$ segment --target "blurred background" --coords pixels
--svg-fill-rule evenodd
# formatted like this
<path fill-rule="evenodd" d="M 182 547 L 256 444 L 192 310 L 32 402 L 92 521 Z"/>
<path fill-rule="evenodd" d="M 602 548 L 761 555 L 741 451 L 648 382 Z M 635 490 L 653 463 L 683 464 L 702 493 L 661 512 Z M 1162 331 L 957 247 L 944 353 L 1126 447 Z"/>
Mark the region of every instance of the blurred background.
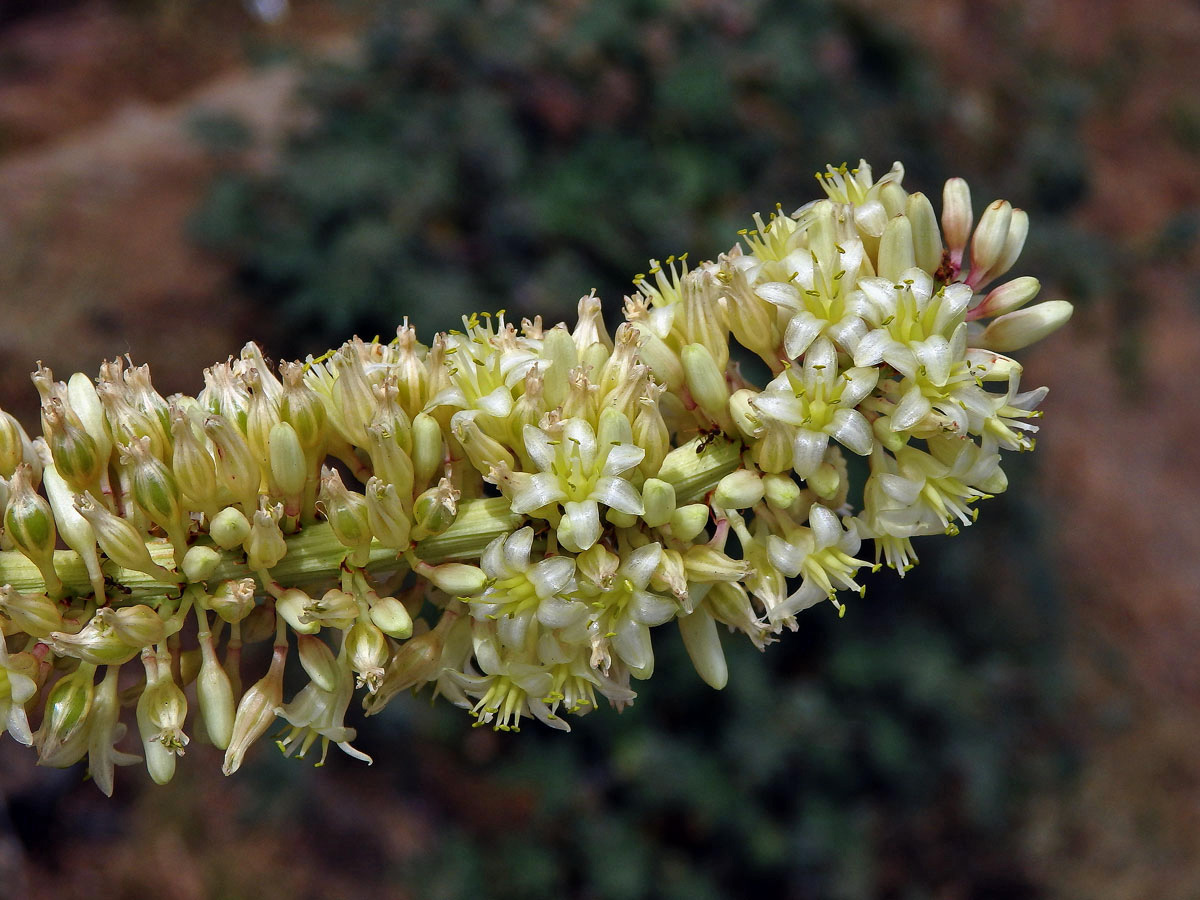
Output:
<path fill-rule="evenodd" d="M 1200 508 L 1192 479 L 1200 460 L 1200 406 L 1183 374 L 1200 353 L 1200 78 L 1200 5 L 1188 1 L 1061 0 L 602 0 L 444 0 L 424 3 L 299 0 L 5 0 L 0 9 L 0 405 L 32 426 L 37 409 L 28 374 L 40 358 L 62 377 L 123 352 L 150 364 L 160 392 L 198 391 L 201 368 L 256 339 L 276 358 L 318 353 L 354 333 L 387 335 L 408 314 L 426 337 L 474 309 L 569 319 L 577 298 L 596 287 L 612 316 L 649 256 L 716 256 L 753 214 L 812 200 L 816 169 L 865 156 L 879 174 L 902 159 L 908 188 L 939 197 L 946 176 L 966 176 L 978 208 L 1000 196 L 1031 212 L 1032 236 L 1018 269 L 1078 306 L 1071 326 L 1025 355 L 1027 386 L 1051 385 L 1038 452 L 1012 460 L 1012 491 L 983 505 L 980 523 L 954 539 L 919 542 L 922 564 L 902 581 L 883 571 L 843 621 L 821 606 L 763 655 L 729 640 L 731 685 L 717 694 L 697 679 L 676 636 L 661 638 L 659 668 L 631 711 L 593 713 L 566 736 L 530 727 L 514 736 L 473 728 L 462 710 L 402 698 L 361 727 L 359 745 L 377 760 L 370 770 L 335 754 L 320 772 L 261 747 L 237 778 L 222 779 L 214 751 L 194 744 L 172 785 L 156 789 L 141 770 L 122 770 L 111 802 L 73 770 L 36 769 L 29 751 L 0 739 L 0 897 L 179 898 L 872 898 L 962 900 L 1200 898 Z"/>

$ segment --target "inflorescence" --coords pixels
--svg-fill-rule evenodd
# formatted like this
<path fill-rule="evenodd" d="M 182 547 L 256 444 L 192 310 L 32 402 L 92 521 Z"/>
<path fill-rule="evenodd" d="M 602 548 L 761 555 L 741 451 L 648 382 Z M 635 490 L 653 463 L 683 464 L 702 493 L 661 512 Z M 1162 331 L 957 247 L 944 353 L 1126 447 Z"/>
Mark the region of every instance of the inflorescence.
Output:
<path fill-rule="evenodd" d="M 887 565 L 902 575 L 917 561 L 912 538 L 955 531 L 975 520 L 978 502 L 1007 488 L 1000 452 L 1032 449 L 1036 407 L 1047 390 L 1020 391 L 1021 366 L 1006 354 L 1050 334 L 1072 314 L 1064 300 L 1031 305 L 1040 283 L 1027 275 L 1000 283 L 1025 244 L 1028 216 L 1003 200 L 989 205 L 975 225 L 968 187 L 958 178 L 945 183 L 940 226 L 929 198 L 904 190 L 899 163 L 877 182 L 864 162 L 817 175 L 826 198 L 762 221 L 716 262 L 656 261 L 625 300 L 624 321 L 610 338 L 594 294 L 581 299 L 576 327 L 479 315 L 423 346 L 406 320 L 391 342 L 353 340 L 320 358 L 270 367 L 255 344 L 208 370 L 198 397 L 158 395 L 146 367 L 114 359 L 93 379 L 76 373 L 64 384 L 38 366 L 42 436 L 32 441 L 12 415 L 0 412 L 0 723 L 15 740 L 35 747 L 42 765 L 67 766 L 86 758 L 95 784 L 111 794 L 114 766 L 141 761 L 123 748 L 122 708 L 132 706 L 146 765 L 155 782 L 169 781 L 193 731 L 225 752 L 224 772 L 237 771 L 249 747 L 282 719 L 277 744 L 289 755 L 332 743 L 362 760 L 344 716 L 357 691 L 372 715 L 399 693 L 430 688 L 499 730 L 515 730 L 526 716 L 567 731 L 566 715 L 590 712 L 600 696 L 622 709 L 656 665 L 650 629 L 675 622 L 699 677 L 719 690 L 728 679 L 720 631 L 741 632 L 761 649 L 822 599 L 846 612 L 841 592 L 863 593 L 860 571 Z M 267 671 L 247 676 L 243 645 L 272 640 Z M 298 662 L 309 683 L 285 703 L 284 670 Z M 758 388 L 740 373 L 743 361 L 769 369 L 770 381 Z"/>

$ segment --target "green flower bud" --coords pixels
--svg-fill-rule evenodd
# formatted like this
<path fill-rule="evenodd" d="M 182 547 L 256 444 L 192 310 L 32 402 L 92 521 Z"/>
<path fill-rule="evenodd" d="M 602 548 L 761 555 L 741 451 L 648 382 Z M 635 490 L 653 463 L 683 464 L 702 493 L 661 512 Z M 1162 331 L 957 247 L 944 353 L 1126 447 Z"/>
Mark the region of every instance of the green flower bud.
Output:
<path fill-rule="evenodd" d="M 772 473 L 763 476 L 764 495 L 769 505 L 775 509 L 789 509 L 801 496 L 803 489 L 790 475 Z"/>
<path fill-rule="evenodd" d="M 88 720 L 92 709 L 95 692 L 94 679 L 95 665 L 82 664 L 75 672 L 61 677 L 48 694 L 42 725 L 34 736 L 39 755 L 39 764 L 56 768 L 66 768 L 81 760 L 88 750 Z"/>
<path fill-rule="evenodd" d="M 680 541 L 691 541 L 705 529 L 709 519 L 709 509 L 706 504 L 696 503 L 679 507 L 672 516 L 671 523 L 672 535 Z"/>
<path fill-rule="evenodd" d="M 251 526 L 245 515 L 238 509 L 234 507 L 227 507 L 213 517 L 209 525 L 209 533 L 214 542 L 223 549 L 232 550 L 242 545 L 250 535 Z"/>
<path fill-rule="evenodd" d="M 254 571 L 269 570 L 287 555 L 287 544 L 277 522 L 283 511 L 281 503 L 271 507 L 264 496 L 261 507 L 255 511 L 250 533 L 244 544 L 249 567 Z"/>
<path fill-rule="evenodd" d="M 382 631 L 369 620 L 359 619 L 346 634 L 345 646 L 352 667 L 358 677 L 357 682 L 360 687 L 365 685 L 370 693 L 374 693 L 378 688 L 384 676 L 384 668 L 389 661 L 390 649 Z"/>
<path fill-rule="evenodd" d="M 103 602 L 106 593 L 95 534 L 89 522 L 75 510 L 73 491 L 58 474 L 54 466 L 50 464 L 43 469 L 43 482 L 56 523 L 59 535 L 69 548 L 79 554 L 85 565 L 93 591 L 98 602 Z"/>
<path fill-rule="evenodd" d="M 377 423 L 367 427 L 368 443 L 366 448 L 371 460 L 374 473 L 384 481 L 395 486 L 398 493 L 411 498 L 414 481 L 414 467 L 408 452 L 402 444 L 406 442 L 411 443 L 411 426 L 407 426 L 405 431 L 401 432 Z"/>
<path fill-rule="evenodd" d="M 93 380 L 82 373 L 73 373 L 67 381 L 67 394 L 70 406 L 77 416 L 82 427 L 94 440 L 102 467 L 106 467 L 112 450 L 112 443 L 107 420 Z"/>
<path fill-rule="evenodd" d="M 255 607 L 255 582 L 251 577 L 238 580 L 223 581 L 206 601 L 206 606 L 217 614 L 224 621 L 231 624 L 238 623 L 245 619 Z"/>
<path fill-rule="evenodd" d="M 290 588 L 281 592 L 276 598 L 275 609 L 277 615 L 284 619 L 296 634 L 315 634 L 321 630 L 321 622 L 308 612 L 313 599 L 305 592 L 297 588 Z"/>
<path fill-rule="evenodd" d="M 744 509 L 755 505 L 763 499 L 765 489 L 762 478 L 757 472 L 747 469 L 740 469 L 725 476 L 718 484 L 713 495 L 713 504 L 723 509 Z"/>
<path fill-rule="evenodd" d="M 366 428 L 373 418 L 376 405 L 370 382 L 358 351 L 352 343 L 347 343 L 335 354 L 331 362 L 337 374 L 332 390 L 333 405 L 337 412 L 335 423 L 346 439 L 355 446 L 364 446 L 366 442 Z"/>
<path fill-rule="evenodd" d="M 228 776 L 238 770 L 249 747 L 268 729 L 275 718 L 275 710 L 282 705 L 283 677 L 288 647 L 284 645 L 277 645 L 274 649 L 272 660 L 267 674 L 246 691 L 239 702 L 235 716 L 231 738 L 221 771 Z"/>
<path fill-rule="evenodd" d="M 657 381 L 666 386 L 667 390 L 673 393 L 678 393 L 684 382 L 684 369 L 678 354 L 650 329 L 648 323 L 635 321 L 631 323 L 638 329 L 640 338 L 639 357 L 650 369 Z"/>
<path fill-rule="evenodd" d="M 544 394 L 547 407 L 552 409 L 561 406 L 565 401 L 569 386 L 569 373 L 579 365 L 579 352 L 570 334 L 564 326 L 557 326 L 546 333 L 543 343 L 541 357 L 549 363 L 542 373 L 544 381 Z"/>
<path fill-rule="evenodd" d="M 283 392 L 280 400 L 279 413 L 281 421 L 291 426 L 304 450 L 316 455 L 325 444 L 327 423 L 326 409 L 319 395 L 304 383 L 304 367 L 301 363 L 285 362 L 280 367 L 283 380 Z"/>
<path fill-rule="evenodd" d="M 140 649 L 166 640 L 166 626 L 159 614 L 154 609 L 140 605 L 118 608 L 104 608 L 97 611 L 93 620 L 98 621 L 109 628 L 116 637 L 126 644 Z"/>
<path fill-rule="evenodd" d="M 507 467 L 511 469 L 516 467 L 516 462 L 511 453 L 498 441 L 484 432 L 479 426 L 476 420 L 479 414 L 476 410 L 457 412 L 451 419 L 451 432 L 462 446 L 473 466 L 481 473 L 486 474 L 493 468 Z"/>
<path fill-rule="evenodd" d="M 42 419 L 54 464 L 61 477 L 77 492 L 96 488 L 107 460 L 101 458 L 94 440 L 83 428 L 72 421 L 74 414 L 68 416 L 60 399 L 54 398 L 42 403 Z"/>
<path fill-rule="evenodd" d="M 213 458 L 198 438 L 186 413 L 176 405 L 172 409 L 172 431 L 174 442 L 172 460 L 172 467 L 180 492 L 192 506 L 207 511 L 218 504 L 218 491 Z"/>
<path fill-rule="evenodd" d="M 14 546 L 33 563 L 41 572 L 47 593 L 58 594 L 62 592 L 62 583 L 54 568 L 54 549 L 57 536 L 53 514 L 48 502 L 35 492 L 32 484 L 33 468 L 27 463 L 20 463 L 15 470 L 10 483 L 10 494 L 4 514 L 5 529 Z"/>
<path fill-rule="evenodd" d="M 420 413 L 413 418 L 412 452 L 411 456 L 414 472 L 414 486 L 423 487 L 444 466 L 443 443 L 441 428 L 436 419 L 424 413 Z"/>
<path fill-rule="evenodd" d="M 141 645 L 126 643 L 117 631 L 109 627 L 106 617 L 98 613 L 76 634 L 55 631 L 49 635 L 46 642 L 57 655 L 76 658 L 92 665 L 120 665 L 133 659 L 141 651 Z"/>
<path fill-rule="evenodd" d="M 228 419 L 220 415 L 211 415 L 205 419 L 203 427 L 205 433 L 213 444 L 216 462 L 215 472 L 217 480 L 247 512 L 255 508 L 262 477 L 260 466 L 245 438 Z"/>
<path fill-rule="evenodd" d="M 303 447 L 293 426 L 286 422 L 276 422 L 269 433 L 269 461 L 271 480 L 281 493 L 288 497 L 299 496 L 303 491 L 309 470 Z"/>
<path fill-rule="evenodd" d="M 179 486 L 172 471 L 162 461 L 151 454 L 149 438 L 140 438 L 121 448 L 121 462 L 130 467 L 132 478 L 132 492 L 135 502 L 149 518 L 166 532 L 171 543 L 175 546 L 177 558 L 182 558 L 187 542 L 187 517 L 182 505 Z"/>
<path fill-rule="evenodd" d="M 75 508 L 92 526 L 101 550 L 119 566 L 144 573 L 164 584 L 181 583 L 183 577 L 164 568 L 153 561 L 142 536 L 135 527 L 125 520 L 115 515 L 98 503 L 89 492 L 75 497 Z"/>
<path fill-rule="evenodd" d="M 367 551 L 372 539 L 365 496 L 346 488 L 338 470 L 326 467 L 322 469 L 319 505 L 339 542 L 352 551 Z"/>
<path fill-rule="evenodd" d="M 943 249 L 940 230 L 932 204 L 926 195 L 918 191 L 909 195 L 905 203 L 904 213 L 911 226 L 914 252 L 916 265 L 926 272 L 936 273 L 942 264 Z"/>
<path fill-rule="evenodd" d="M 336 658 L 326 642 L 315 635 L 300 633 L 297 637 L 297 647 L 301 664 L 305 672 L 316 686 L 322 690 L 331 692 L 337 689 L 340 673 Z"/>
<path fill-rule="evenodd" d="M 413 541 L 419 542 L 430 536 L 440 535 L 450 528 L 457 516 L 459 493 L 447 478 L 443 478 L 438 485 L 427 490 L 417 497 L 413 506 L 413 516 L 414 526 L 410 536 Z"/>
<path fill-rule="evenodd" d="M 12 477 L 17 467 L 23 460 L 25 453 L 25 447 L 28 442 L 28 438 L 18 421 L 10 414 L 0 409 L 0 477 L 7 479 Z"/>
<path fill-rule="evenodd" d="M 687 652 L 697 672 L 705 683 L 717 690 L 723 689 L 728 682 L 728 669 L 715 622 L 706 608 L 702 607 L 690 615 L 680 615 L 677 620 Z"/>
<path fill-rule="evenodd" d="M 64 629 L 64 621 L 57 604 L 43 594 L 22 594 L 7 584 L 0 587 L 0 619 L 7 619 L 20 631 L 28 635 L 39 638 L 46 638 L 53 632 Z"/>
<path fill-rule="evenodd" d="M 642 519 L 651 527 L 660 527 L 669 523 L 676 509 L 676 497 L 674 488 L 671 484 L 656 478 L 648 478 L 642 488 L 642 498 L 645 509 Z"/>
<path fill-rule="evenodd" d="M 404 639 L 411 636 L 413 629 L 413 622 L 410 614 L 406 607 L 397 599 L 391 596 L 379 598 L 370 605 L 370 619 L 384 634 L 396 639 Z"/>
<path fill-rule="evenodd" d="M 459 563 L 447 563 L 437 566 L 420 563 L 415 570 L 418 574 L 428 579 L 438 588 L 453 597 L 472 596 L 481 592 L 487 583 L 487 576 L 480 567 Z"/>
<path fill-rule="evenodd" d="M 394 485 L 385 483 L 377 477 L 372 477 L 366 484 L 366 502 L 369 530 L 380 544 L 391 549 L 400 550 L 407 549 L 411 543 L 410 539 L 411 522 Z"/>
<path fill-rule="evenodd" d="M 180 568 L 189 582 L 204 582 L 213 574 L 221 559 L 221 554 L 210 547 L 197 545 L 189 548 L 184 556 Z"/>

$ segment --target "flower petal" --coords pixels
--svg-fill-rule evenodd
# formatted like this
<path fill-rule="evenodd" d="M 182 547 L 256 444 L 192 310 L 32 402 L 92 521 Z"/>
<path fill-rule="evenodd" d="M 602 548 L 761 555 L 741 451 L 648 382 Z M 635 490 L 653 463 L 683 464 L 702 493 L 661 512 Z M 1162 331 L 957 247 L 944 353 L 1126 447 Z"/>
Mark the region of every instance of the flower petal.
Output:
<path fill-rule="evenodd" d="M 602 476 L 616 476 L 640 464 L 645 456 L 646 450 L 633 444 L 619 444 L 610 448 L 602 468 Z"/>
<path fill-rule="evenodd" d="M 623 478 L 606 476 L 598 479 L 592 491 L 589 495 L 589 499 L 602 503 L 615 510 L 633 515 L 643 515 L 645 509 L 640 496 L 631 483 Z"/>
<path fill-rule="evenodd" d="M 539 472 L 529 478 L 529 482 L 517 490 L 512 497 L 511 506 L 513 512 L 519 514 L 527 514 L 552 503 L 558 503 L 566 500 L 567 496 L 555 475 L 549 472 Z"/>
<path fill-rule="evenodd" d="M 564 503 L 564 513 L 558 527 L 558 538 L 571 552 L 581 552 L 592 547 L 601 536 L 601 527 L 598 506 L 594 500 L 585 500 L 580 502 L 568 501 Z"/>
<path fill-rule="evenodd" d="M 863 415 L 855 410 L 845 409 L 838 409 L 833 414 L 831 424 L 831 433 L 834 438 L 853 452 L 861 456 L 869 455 L 874 445 L 874 435 L 871 427 Z"/>
<path fill-rule="evenodd" d="M 823 432 L 818 432 L 805 429 L 798 429 L 793 444 L 793 468 L 799 476 L 806 479 L 812 475 L 820 465 L 823 460 L 828 444 L 829 436 Z"/>

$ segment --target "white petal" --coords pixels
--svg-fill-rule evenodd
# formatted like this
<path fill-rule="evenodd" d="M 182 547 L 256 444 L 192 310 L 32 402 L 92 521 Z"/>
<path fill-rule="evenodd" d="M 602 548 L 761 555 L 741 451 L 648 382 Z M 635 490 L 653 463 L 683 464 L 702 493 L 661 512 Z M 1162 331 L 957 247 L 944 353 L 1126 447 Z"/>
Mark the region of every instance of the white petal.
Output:
<path fill-rule="evenodd" d="M 543 560 L 528 569 L 525 576 L 533 585 L 539 597 L 545 598 L 563 592 L 570 582 L 575 572 L 576 564 L 572 557 L 562 556 L 554 556 Z"/>
<path fill-rule="evenodd" d="M 939 387 L 944 386 L 949 376 L 952 361 L 950 344 L 944 337 L 938 334 L 934 334 L 912 347 L 920 363 L 925 369 L 927 378 L 935 385 Z"/>
<path fill-rule="evenodd" d="M 782 282 L 767 282 L 757 287 L 755 291 L 759 297 L 772 303 L 790 309 L 799 309 L 803 306 L 799 289 L 793 284 Z"/>
<path fill-rule="evenodd" d="M 515 650 L 521 650 L 524 646 L 529 627 L 534 618 L 534 610 L 526 609 L 515 615 L 502 615 L 495 622 L 497 634 L 501 643 L 506 647 Z"/>
<path fill-rule="evenodd" d="M 659 566 L 662 556 L 662 547 L 657 541 L 638 548 L 628 555 L 619 570 L 620 575 L 629 579 L 639 590 L 645 588 L 654 572 Z"/>
<path fill-rule="evenodd" d="M 776 535 L 770 535 L 768 542 L 768 553 L 770 562 L 783 574 L 789 577 L 795 577 L 799 572 L 803 562 L 808 554 L 811 537 L 806 541 L 789 542 Z"/>
<path fill-rule="evenodd" d="M 705 609 L 687 616 L 679 618 L 679 626 L 688 654 L 698 674 L 710 686 L 718 690 L 722 689 L 728 682 L 728 670 L 715 621 Z"/>
<path fill-rule="evenodd" d="M 768 616 L 772 622 L 777 622 L 792 616 L 815 605 L 827 597 L 824 591 L 817 585 L 806 578 L 798 589 L 776 608 L 768 610 Z"/>
<path fill-rule="evenodd" d="M 917 358 L 910 346 L 894 341 L 884 349 L 884 361 L 907 377 L 915 377 L 919 366 Z"/>
<path fill-rule="evenodd" d="M 552 438 L 540 429 L 532 425 L 525 425 L 523 431 L 523 437 L 528 455 L 539 469 L 544 471 L 551 469 L 556 453 L 556 446 Z"/>
<path fill-rule="evenodd" d="M 885 473 L 877 476 L 878 481 L 885 494 L 894 500 L 907 506 L 915 503 L 923 486 L 923 481 L 912 480 L 899 475 Z"/>
<path fill-rule="evenodd" d="M 888 331 L 879 328 L 867 333 L 858 343 L 854 350 L 853 360 L 856 367 L 870 367 L 875 366 L 884 359 L 884 354 L 890 345 L 896 343 Z"/>
<path fill-rule="evenodd" d="M 945 327 L 965 311 L 972 300 L 973 292 L 969 286 L 964 283 L 953 283 L 945 287 L 943 291 L 942 304 L 939 310 L 933 326 L 935 331 L 944 331 Z"/>
<path fill-rule="evenodd" d="M 800 357 L 808 348 L 816 337 L 820 334 L 827 323 L 807 310 L 803 310 L 792 316 L 786 328 L 784 338 L 785 351 L 790 358 L 795 359 Z"/>
<path fill-rule="evenodd" d="M 548 472 L 539 472 L 529 478 L 529 482 L 515 492 L 511 502 L 512 512 L 519 514 L 530 513 L 549 504 L 565 501 L 567 497 L 556 476 Z"/>
<path fill-rule="evenodd" d="M 504 566 L 504 545 L 505 537 L 501 536 L 490 542 L 485 549 L 481 557 L 480 565 L 488 576 L 492 578 L 500 577 L 507 572 Z"/>
<path fill-rule="evenodd" d="M 532 527 L 526 526 L 510 535 L 504 542 L 504 560 L 508 571 L 515 573 L 524 571 L 528 567 L 530 555 L 534 538 L 534 531 Z"/>
<path fill-rule="evenodd" d="M 810 383 L 814 381 L 819 382 L 831 387 L 836 379 L 838 372 L 836 351 L 831 341 L 824 337 L 819 337 L 810 346 L 804 358 L 805 382 Z"/>
<path fill-rule="evenodd" d="M 873 367 L 857 367 L 848 369 L 842 373 L 842 384 L 839 404 L 844 408 L 856 407 L 876 386 L 879 375 L 879 369 Z"/>
<path fill-rule="evenodd" d="M 836 514 L 821 504 L 813 504 L 809 511 L 809 526 L 812 530 L 816 549 L 823 549 L 827 547 L 836 545 L 842 536 L 843 531 Z"/>
<path fill-rule="evenodd" d="M 585 473 L 590 471 L 594 464 L 596 456 L 596 440 L 595 433 L 591 425 L 586 420 L 579 418 L 572 418 L 565 422 L 562 432 L 562 440 L 569 456 L 577 447 Z"/>
<path fill-rule="evenodd" d="M 513 399 L 507 387 L 500 386 L 487 395 L 479 398 L 474 406 L 488 414 L 498 418 L 506 417 L 511 412 L 513 405 Z"/>
<path fill-rule="evenodd" d="M 564 502 L 564 514 L 558 529 L 559 538 L 568 549 L 574 552 L 581 552 L 593 546 L 602 534 L 598 508 L 596 501 L 586 500 L 581 502 L 570 501 Z"/>
<path fill-rule="evenodd" d="M 640 464 L 645 456 L 646 450 L 633 444 L 620 444 L 610 448 L 602 468 L 602 475 L 609 476 L 616 476 Z"/>
<path fill-rule="evenodd" d="M 793 443 L 793 468 L 799 476 L 806 479 L 812 475 L 822 462 L 828 443 L 828 435 L 823 432 L 817 432 L 805 429 L 799 429 Z"/>
<path fill-rule="evenodd" d="M 851 451 L 861 456 L 869 455 L 874 445 L 874 435 L 871 427 L 863 416 L 855 410 L 845 409 L 838 409 L 833 415 L 831 424 L 832 428 L 832 436 Z"/>
<path fill-rule="evenodd" d="M 555 596 L 544 599 L 539 605 L 537 612 L 537 617 L 539 622 L 549 628 L 565 628 L 577 623 L 583 619 L 588 613 L 588 607 L 585 603 Z"/>
<path fill-rule="evenodd" d="M 649 630 L 646 626 L 640 624 L 627 617 L 622 617 L 615 625 L 615 635 L 612 639 L 613 649 L 631 669 L 643 670 L 652 665 L 654 660 Z"/>
<path fill-rule="evenodd" d="M 638 590 L 633 593 L 628 612 L 633 619 L 641 624 L 652 627 L 660 625 L 672 619 L 679 610 L 679 604 L 672 599 L 644 590 Z"/>
<path fill-rule="evenodd" d="M 615 510 L 633 515 L 642 515 L 645 511 L 640 495 L 630 482 L 623 478 L 606 476 L 598 479 L 592 491 L 589 495 L 589 499 L 602 503 Z"/>
<path fill-rule="evenodd" d="M 790 392 L 764 393 L 752 399 L 752 407 L 766 418 L 790 425 L 801 425 L 808 418 L 804 405 Z"/>
<path fill-rule="evenodd" d="M 894 431 L 905 431 L 912 428 L 928 415 L 932 408 L 930 402 L 923 394 L 918 386 L 914 385 L 904 395 L 891 416 L 891 426 Z"/>

